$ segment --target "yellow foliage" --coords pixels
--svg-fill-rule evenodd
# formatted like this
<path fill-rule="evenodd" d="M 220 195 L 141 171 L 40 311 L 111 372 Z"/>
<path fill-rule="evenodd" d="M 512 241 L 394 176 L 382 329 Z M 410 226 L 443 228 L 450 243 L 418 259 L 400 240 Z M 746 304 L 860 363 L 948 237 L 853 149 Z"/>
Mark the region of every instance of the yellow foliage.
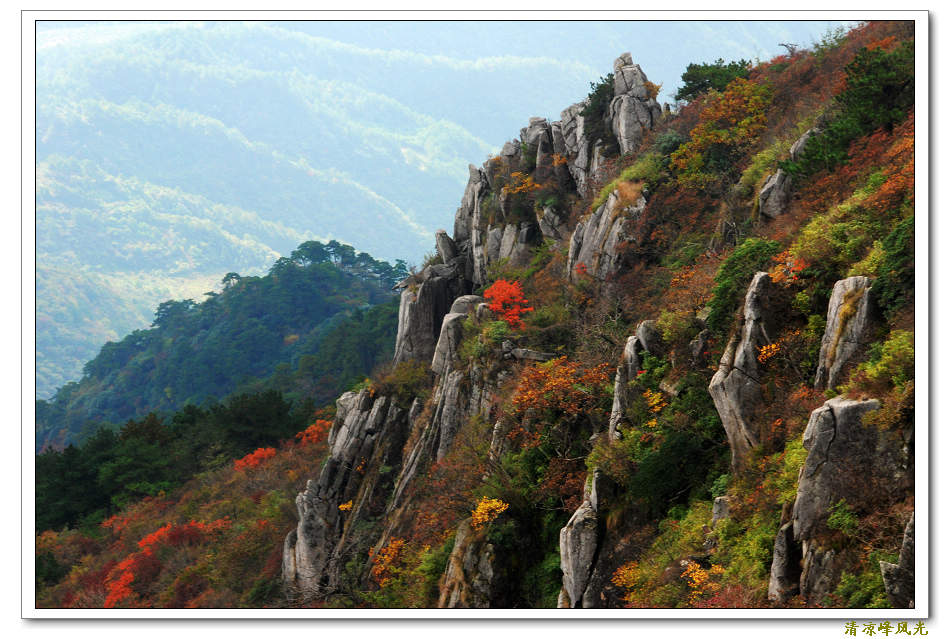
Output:
<path fill-rule="evenodd" d="M 508 509 L 509 504 L 497 499 L 491 499 L 484 495 L 480 501 L 472 512 L 472 525 L 475 529 L 479 529 L 485 525 L 490 523 Z"/>

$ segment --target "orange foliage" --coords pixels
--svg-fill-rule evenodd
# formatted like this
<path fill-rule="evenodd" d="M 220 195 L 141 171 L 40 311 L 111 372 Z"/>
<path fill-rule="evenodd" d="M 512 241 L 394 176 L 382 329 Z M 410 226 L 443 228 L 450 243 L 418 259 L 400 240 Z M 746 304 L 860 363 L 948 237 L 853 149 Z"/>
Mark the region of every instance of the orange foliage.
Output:
<path fill-rule="evenodd" d="M 277 453 L 276 449 L 272 447 L 260 448 L 240 459 L 234 461 L 234 470 L 244 470 L 257 468 L 264 461 L 274 457 Z"/>
<path fill-rule="evenodd" d="M 603 385 L 607 382 L 610 365 L 605 363 L 587 370 L 581 370 L 580 364 L 569 361 L 563 356 L 548 362 L 526 368 L 522 374 L 516 393 L 512 399 L 512 404 L 517 414 L 522 414 L 530 409 L 543 410 L 551 410 L 570 415 L 584 412 L 593 408 L 601 398 Z"/>
<path fill-rule="evenodd" d="M 536 183 L 533 177 L 522 172 L 516 171 L 511 173 L 512 182 L 504 186 L 502 190 L 504 194 L 530 194 L 541 189 L 542 185 Z"/>
<path fill-rule="evenodd" d="M 394 538 L 372 558 L 371 578 L 381 587 L 386 585 L 392 578 L 394 569 L 402 557 L 406 544 L 406 540 L 399 538 Z"/>
<path fill-rule="evenodd" d="M 791 255 L 790 251 L 786 250 L 771 258 L 775 265 L 768 274 L 773 283 L 780 284 L 787 287 L 792 283 L 798 281 L 799 275 L 809 264 L 802 259 Z"/>
<path fill-rule="evenodd" d="M 706 96 L 699 123 L 690 133 L 690 139 L 670 156 L 671 164 L 678 172 L 677 180 L 684 186 L 702 187 L 717 179 L 717 165 L 729 162 L 737 152 L 754 144 L 766 126 L 766 112 L 771 100 L 771 93 L 768 87 L 743 78 L 735 78 L 722 93 L 712 91 Z"/>
<path fill-rule="evenodd" d="M 505 511 L 509 508 L 510 505 L 498 499 L 491 499 L 486 496 L 483 496 L 472 512 L 472 525 L 474 529 L 479 529 L 495 520 Z"/>
<path fill-rule="evenodd" d="M 490 310 L 497 314 L 512 327 L 522 329 L 524 328 L 523 315 L 535 309 L 526 306 L 527 302 L 524 295 L 521 283 L 516 281 L 512 282 L 502 279 L 498 279 L 484 293 L 484 297 L 488 300 Z"/>
<path fill-rule="evenodd" d="M 307 445 L 311 444 L 322 443 L 326 438 L 332 425 L 332 421 L 321 419 L 317 419 L 314 423 L 307 427 L 304 431 L 299 432 L 294 436 L 300 445 Z"/>

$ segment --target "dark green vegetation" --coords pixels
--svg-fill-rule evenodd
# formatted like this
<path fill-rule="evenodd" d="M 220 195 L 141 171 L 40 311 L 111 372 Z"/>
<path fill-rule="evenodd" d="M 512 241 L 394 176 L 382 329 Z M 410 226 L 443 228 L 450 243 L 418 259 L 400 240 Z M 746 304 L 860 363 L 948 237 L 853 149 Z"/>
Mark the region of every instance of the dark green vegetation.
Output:
<path fill-rule="evenodd" d="M 740 60 L 727 63 L 721 58 L 712 63 L 700 64 L 695 63 L 687 65 L 687 70 L 680 76 L 684 86 L 679 88 L 675 96 L 677 100 L 691 101 L 710 90 L 722 91 L 734 78 L 748 78 L 750 62 L 746 60 Z"/>
<path fill-rule="evenodd" d="M 172 411 L 189 404 L 202 405 L 241 390 L 279 389 L 292 400 L 308 399 L 321 406 L 390 357 L 396 329 L 397 301 L 390 288 L 407 274 L 403 263 L 393 266 L 335 242 L 324 245 L 313 241 L 302 244 L 287 258 L 279 258 L 265 277 L 243 277 L 231 272 L 223 278 L 224 290 L 200 303 L 189 300 L 164 302 L 158 307 L 152 328 L 133 332 L 119 342 L 107 343 L 96 358 L 85 364 L 83 380 L 66 385 L 49 401 L 37 401 L 37 446 L 61 446 L 92 434 L 100 422 L 118 424 L 154 411 Z"/>
<path fill-rule="evenodd" d="M 170 492 L 198 473 L 216 470 L 259 447 L 270 445 L 292 437 L 304 428 L 313 411 L 312 403 L 307 402 L 294 407 L 275 390 L 260 393 L 235 395 L 224 403 L 214 403 L 205 409 L 190 405 L 163 421 L 152 412 L 139 421 L 130 420 L 117 432 L 103 428 L 78 446 L 70 445 L 61 452 L 49 451 L 36 457 L 36 530 L 51 530 L 73 525 L 93 531 L 102 520 L 135 500 Z"/>
<path fill-rule="evenodd" d="M 862 49 L 846 67 L 847 79 L 846 89 L 834 96 L 835 107 L 829 112 L 830 120 L 820 133 L 808 141 L 800 158 L 782 163 L 782 167 L 796 178 L 805 178 L 821 170 L 830 170 L 847 161 L 850 145 L 855 139 L 881 128 L 889 129 L 906 118 L 907 110 L 914 104 L 914 55 L 913 42 L 905 42 L 891 52 L 882 48 Z"/>

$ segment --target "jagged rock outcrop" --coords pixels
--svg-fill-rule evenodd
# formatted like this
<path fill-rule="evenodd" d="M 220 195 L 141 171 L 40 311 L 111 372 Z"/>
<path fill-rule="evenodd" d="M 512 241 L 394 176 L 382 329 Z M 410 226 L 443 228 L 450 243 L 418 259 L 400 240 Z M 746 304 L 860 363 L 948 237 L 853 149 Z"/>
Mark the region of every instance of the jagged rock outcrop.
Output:
<path fill-rule="evenodd" d="M 449 236 L 445 230 L 439 229 L 435 233 L 437 251 L 443 263 L 447 264 L 453 261 L 458 255 L 458 249 L 454 241 Z"/>
<path fill-rule="evenodd" d="M 653 128 L 662 115 L 662 108 L 650 94 L 650 90 L 647 85 L 648 79 L 639 66 L 633 63 L 631 55 L 628 51 L 616 59 L 613 66 L 614 78 L 614 97 L 609 106 L 608 117 L 612 131 L 619 144 L 621 154 L 631 153 L 637 149 L 645 134 Z"/>
<path fill-rule="evenodd" d="M 912 515 L 905 529 L 899 559 L 897 564 L 881 561 L 880 567 L 888 600 L 894 608 L 913 608 L 915 596 L 915 545 L 914 516 Z"/>
<path fill-rule="evenodd" d="M 455 298 L 470 292 L 470 283 L 465 279 L 463 259 L 455 258 L 452 262 L 444 264 L 434 264 L 426 267 L 418 278 L 418 283 L 413 283 L 404 288 L 401 295 L 394 362 L 398 363 L 412 359 L 430 361 L 433 356 L 441 328 L 443 317 L 450 309 Z"/>
<path fill-rule="evenodd" d="M 456 533 L 455 542 L 444 573 L 439 585 L 438 608 L 487 608 L 504 606 L 503 594 L 505 586 L 505 574 L 494 545 L 487 541 L 485 530 L 475 530 L 472 525 L 470 518 L 460 524 Z"/>
<path fill-rule="evenodd" d="M 781 169 L 779 169 L 768 177 L 759 193 L 758 200 L 758 207 L 760 214 L 770 219 L 775 219 L 787 211 L 793 184 L 790 176 Z M 810 138 L 819 132 L 819 128 L 813 128 L 805 132 L 791 147 L 789 151 L 790 159 L 794 161 L 800 156 Z"/>
<path fill-rule="evenodd" d="M 828 533 L 827 521 L 832 509 L 842 502 L 855 512 L 884 507 L 903 499 L 913 491 L 913 448 L 911 428 L 904 434 L 866 427 L 863 423 L 864 415 L 881 407 L 878 400 L 859 401 L 836 397 L 825 402 L 823 406 L 813 411 L 803 436 L 803 445 L 809 453 L 800 472 L 796 499 L 791 512 L 791 519 L 783 528 L 776 541 L 769 592 L 772 599 L 784 601 L 795 592 L 787 581 L 798 571 L 797 557 L 801 557 L 799 592 L 808 601 L 814 601 L 834 590 L 841 575 L 843 556 L 822 542 Z M 788 538 L 788 523 L 794 537 Z"/>
<path fill-rule="evenodd" d="M 770 219 L 777 218 L 787 210 L 791 187 L 791 178 L 782 169 L 778 169 L 776 173 L 770 175 L 764 184 L 759 194 L 759 210 L 760 214 Z"/>
<path fill-rule="evenodd" d="M 572 236 L 568 254 L 567 271 L 570 280 L 576 282 L 586 273 L 591 275 L 602 281 L 615 274 L 620 266 L 619 244 L 626 239 L 623 234 L 623 228 L 625 221 L 640 215 L 646 206 L 646 199 L 641 195 L 634 204 L 625 204 L 618 191 L 613 191 L 602 205 L 598 207 L 587 219 L 579 222 Z"/>
<path fill-rule="evenodd" d="M 758 433 L 751 420 L 762 399 L 758 358 L 760 347 L 773 342 L 770 336 L 773 331 L 774 318 L 768 316 L 769 297 L 772 284 L 768 274 L 761 271 L 754 276 L 746 295 L 741 326 L 730 340 L 720 361 L 719 366 L 709 385 L 709 390 L 726 432 L 732 454 L 733 467 L 739 466 L 759 440 Z"/>
<path fill-rule="evenodd" d="M 711 523 L 714 528 L 718 522 L 729 517 L 730 513 L 730 498 L 727 496 L 719 496 L 714 499 L 713 503 Z"/>
<path fill-rule="evenodd" d="M 448 313 L 443 318 L 441 330 L 430 367 L 432 371 L 438 375 L 442 375 L 448 371 L 457 357 L 459 347 L 463 338 L 463 330 L 462 323 L 468 315 L 463 313 Z"/>
<path fill-rule="evenodd" d="M 650 97 L 646 76 L 637 64 L 633 63 L 630 53 L 624 53 L 614 61 L 614 96 L 604 117 L 607 128 L 617 139 L 621 154 L 630 153 L 636 149 L 646 132 L 653 128 L 664 114 L 656 100 Z M 555 151 L 571 158 L 568 167 L 580 194 L 586 194 L 591 181 L 599 178 L 604 156 L 604 140 L 589 138 L 590 127 L 582 113 L 589 104 L 586 100 L 568 107 L 560 113 L 561 120 L 552 125 L 552 138 Z"/>
<path fill-rule="evenodd" d="M 843 381 L 848 366 L 871 340 L 871 330 L 873 326 L 873 307 L 870 292 L 872 282 L 868 277 L 858 276 L 838 281 L 833 288 L 828 307 L 826 327 L 822 340 L 818 366 L 814 384 L 816 388 L 833 388 Z"/>
<path fill-rule="evenodd" d="M 634 335 L 628 337 L 615 375 L 612 407 L 608 423 L 608 437 L 612 440 L 619 439 L 622 427 L 626 421 L 626 412 L 628 405 L 628 383 L 635 379 L 642 364 L 642 354 L 646 353 L 657 357 L 663 354 L 663 343 L 662 336 L 655 320 L 645 320 L 638 325 Z"/>
<path fill-rule="evenodd" d="M 589 476 L 585 488 L 583 502 L 574 512 L 566 525 L 560 530 L 559 542 L 562 576 L 562 588 L 558 601 L 558 608 L 570 608 L 589 607 L 583 605 L 584 596 L 589 584 L 600 539 L 600 526 L 598 521 L 599 485 L 602 481 L 599 470 L 594 470 Z"/>
<path fill-rule="evenodd" d="M 358 393 L 347 392 L 337 400 L 337 413 L 329 435 L 330 452 L 318 478 L 307 482 L 306 490 L 297 496 L 298 525 L 285 539 L 283 561 L 283 580 L 287 589 L 309 596 L 331 592 L 339 586 L 341 573 L 355 540 L 350 533 L 349 522 L 381 515 L 392 483 L 391 475 L 375 471 L 381 466 L 398 467 L 407 433 L 406 411 L 386 397 L 373 398 L 368 389 Z"/>
<path fill-rule="evenodd" d="M 561 240 L 567 238 L 570 232 L 565 216 L 559 211 L 551 206 L 547 206 L 542 209 L 542 214 L 538 221 L 539 228 L 544 238 L 556 240 Z"/>
<path fill-rule="evenodd" d="M 787 522 L 780 528 L 775 541 L 767 597 L 772 601 L 785 602 L 799 593 L 801 572 L 801 546 L 795 542 L 792 522 Z"/>
<path fill-rule="evenodd" d="M 807 144 L 810 139 L 821 132 L 820 127 L 813 127 L 805 132 L 790 148 L 789 152 L 790 158 L 792 161 L 799 159 Z"/>

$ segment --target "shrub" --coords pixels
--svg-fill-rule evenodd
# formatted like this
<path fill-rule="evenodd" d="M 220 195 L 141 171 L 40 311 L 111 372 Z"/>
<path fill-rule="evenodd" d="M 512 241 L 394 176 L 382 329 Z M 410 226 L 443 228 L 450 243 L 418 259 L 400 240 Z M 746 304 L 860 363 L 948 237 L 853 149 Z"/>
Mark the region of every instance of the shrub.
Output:
<path fill-rule="evenodd" d="M 883 344 L 872 345 L 869 361 L 859 365 L 856 373 L 858 377 L 864 376 L 873 384 L 891 383 L 895 388 L 901 388 L 910 380 L 914 379 L 914 332 L 902 330 L 892 330 Z"/>
<path fill-rule="evenodd" d="M 846 67 L 846 87 L 834 97 L 837 113 L 819 134 L 810 138 L 798 160 L 782 162 L 781 167 L 794 178 L 801 179 L 822 170 L 830 170 L 847 161 L 850 145 L 854 140 L 879 128 L 889 129 L 906 117 L 914 102 L 914 58 L 913 41 L 907 41 L 894 51 L 889 52 L 881 48 L 861 49 Z"/>
<path fill-rule="evenodd" d="M 371 384 L 370 389 L 374 396 L 384 396 L 389 397 L 402 406 L 408 407 L 415 397 L 424 397 L 429 389 L 431 373 L 428 363 L 416 360 L 411 360 L 398 363 L 391 367 L 384 368 L 381 372 L 377 374 Z"/>
<path fill-rule="evenodd" d="M 727 327 L 727 323 L 743 297 L 754 274 L 764 269 L 780 246 L 777 242 L 760 238 L 748 238 L 740 245 L 722 263 L 714 279 L 713 297 L 709 305 L 711 310 L 707 320 L 707 326 L 714 332 L 723 333 Z"/>
<path fill-rule="evenodd" d="M 681 185 L 692 188 L 703 188 L 724 176 L 729 177 L 736 173 L 735 165 L 745 151 L 755 144 L 766 123 L 766 111 L 771 101 L 772 93 L 770 87 L 739 78 L 732 81 L 723 92 L 713 91 L 705 100 L 699 123 L 690 133 L 690 140 L 670 156 L 671 166 L 677 171 L 677 179 Z"/>
<path fill-rule="evenodd" d="M 914 282 L 914 217 L 912 216 L 899 223 L 883 241 L 881 246 L 883 254 L 880 259 L 879 276 L 872 287 L 872 293 L 880 308 L 889 316 L 913 300 Z"/>
<path fill-rule="evenodd" d="M 743 59 L 727 63 L 721 58 L 712 63 L 703 64 L 691 63 L 681 77 L 684 85 L 676 92 L 675 99 L 689 101 L 711 90 L 722 91 L 736 78 L 748 78 L 750 62 Z"/>
<path fill-rule="evenodd" d="M 582 110 L 581 114 L 585 119 L 585 134 L 592 143 L 599 139 L 605 143 L 608 153 L 616 153 L 620 147 L 613 133 L 606 125 L 606 117 L 610 103 L 614 96 L 614 73 L 609 73 L 598 81 L 590 83 L 591 91 L 588 97 L 589 104 Z"/>
<path fill-rule="evenodd" d="M 490 310 L 497 314 L 513 328 L 524 329 L 524 324 L 522 316 L 534 308 L 526 306 L 527 300 L 525 299 L 521 283 L 516 281 L 510 282 L 503 279 L 498 279 L 484 293 L 484 297 L 488 301 Z"/>

